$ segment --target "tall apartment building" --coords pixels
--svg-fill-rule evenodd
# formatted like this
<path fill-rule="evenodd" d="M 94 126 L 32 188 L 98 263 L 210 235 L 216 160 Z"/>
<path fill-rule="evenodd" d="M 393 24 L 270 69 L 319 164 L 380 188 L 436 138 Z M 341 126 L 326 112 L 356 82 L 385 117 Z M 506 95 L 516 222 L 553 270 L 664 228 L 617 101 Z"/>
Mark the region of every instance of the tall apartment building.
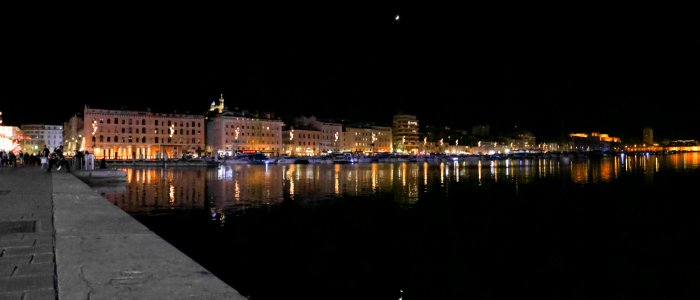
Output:
<path fill-rule="evenodd" d="M 393 117 L 392 138 L 393 136 L 393 150 L 402 153 L 410 153 L 414 154 L 418 153 L 419 147 L 419 138 L 418 121 L 415 115 L 410 115 L 400 114 Z"/>
<path fill-rule="evenodd" d="M 84 123 L 82 136 L 85 138 L 84 149 L 94 154 L 99 158 L 126 159 L 151 159 L 168 157 L 169 158 L 178 158 L 186 154 L 204 154 L 205 142 L 205 120 L 203 115 L 193 115 L 120 110 L 111 110 L 90 108 L 86 106 L 84 112 Z"/>

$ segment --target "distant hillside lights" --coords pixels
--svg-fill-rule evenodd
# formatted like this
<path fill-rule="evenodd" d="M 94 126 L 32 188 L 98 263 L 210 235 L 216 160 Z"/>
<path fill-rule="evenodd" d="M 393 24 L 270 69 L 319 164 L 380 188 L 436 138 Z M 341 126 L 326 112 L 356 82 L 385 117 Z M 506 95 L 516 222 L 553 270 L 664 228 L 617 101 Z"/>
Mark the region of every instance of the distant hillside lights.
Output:
<path fill-rule="evenodd" d="M 570 140 L 565 150 L 576 151 L 610 151 L 619 150 L 621 141 L 620 137 L 612 137 L 607 134 L 592 132 L 591 134 L 581 133 L 573 133 L 569 134 Z"/>

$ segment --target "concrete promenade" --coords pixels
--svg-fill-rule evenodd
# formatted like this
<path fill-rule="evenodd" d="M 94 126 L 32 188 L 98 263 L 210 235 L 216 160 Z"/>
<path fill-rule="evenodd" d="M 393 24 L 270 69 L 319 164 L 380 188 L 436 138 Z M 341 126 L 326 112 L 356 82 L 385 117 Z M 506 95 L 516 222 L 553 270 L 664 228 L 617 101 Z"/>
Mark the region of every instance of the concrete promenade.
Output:
<path fill-rule="evenodd" d="M 233 289 L 117 207 L 113 205 L 71 174 L 53 172 L 49 174 L 37 167 L 19 167 L 15 168 L 0 168 L 0 299 L 246 299 Z"/>

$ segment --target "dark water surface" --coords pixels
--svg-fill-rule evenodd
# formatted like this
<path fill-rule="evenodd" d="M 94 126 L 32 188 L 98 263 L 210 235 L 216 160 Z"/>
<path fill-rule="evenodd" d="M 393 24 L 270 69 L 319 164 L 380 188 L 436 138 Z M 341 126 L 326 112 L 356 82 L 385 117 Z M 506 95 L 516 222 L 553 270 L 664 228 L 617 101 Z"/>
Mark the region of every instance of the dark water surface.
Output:
<path fill-rule="evenodd" d="M 535 298 L 542 299 L 657 299 L 700 298 L 700 208 L 698 192 L 700 185 L 700 152 L 662 156 L 646 155 L 607 157 L 595 160 L 561 159 L 512 160 L 492 162 L 427 164 L 417 163 L 333 165 L 257 165 L 214 168 L 128 168 L 127 186 L 100 188 L 106 197 L 251 299 L 464 299 Z"/>

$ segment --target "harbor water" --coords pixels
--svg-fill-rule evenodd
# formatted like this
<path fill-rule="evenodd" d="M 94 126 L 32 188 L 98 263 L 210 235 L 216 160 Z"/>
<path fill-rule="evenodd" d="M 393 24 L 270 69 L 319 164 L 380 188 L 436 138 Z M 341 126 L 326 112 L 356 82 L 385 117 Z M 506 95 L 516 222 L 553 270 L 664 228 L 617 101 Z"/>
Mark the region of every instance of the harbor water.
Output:
<path fill-rule="evenodd" d="M 600 158 L 510 159 L 477 162 L 330 164 L 280 165 L 238 165 L 214 167 L 126 167 L 127 183 L 96 187 L 104 196 L 250 299 L 477 299 L 537 297 L 541 299 L 628 298 L 700 298 L 700 249 L 695 242 L 700 235 L 700 206 L 697 199 L 700 176 L 700 152 L 668 155 L 621 155 Z"/>

